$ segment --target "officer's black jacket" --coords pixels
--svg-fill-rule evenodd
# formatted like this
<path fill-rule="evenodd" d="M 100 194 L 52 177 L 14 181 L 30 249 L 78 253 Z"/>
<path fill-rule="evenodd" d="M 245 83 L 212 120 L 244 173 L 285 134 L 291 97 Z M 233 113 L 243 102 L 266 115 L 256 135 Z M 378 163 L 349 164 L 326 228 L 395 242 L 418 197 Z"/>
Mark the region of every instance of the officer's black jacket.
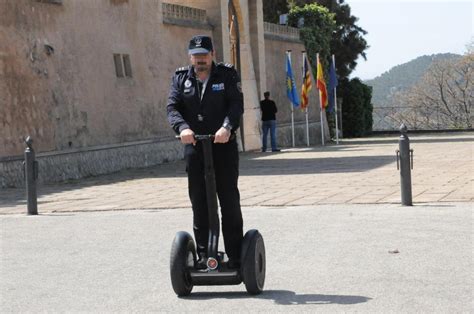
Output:
<path fill-rule="evenodd" d="M 214 134 L 225 123 L 231 123 L 233 133 L 239 127 L 240 119 L 243 112 L 243 96 L 240 85 L 240 79 L 235 69 L 230 65 L 221 63 L 217 64 L 213 62 L 210 75 L 202 101 L 200 99 L 194 68 L 190 66 L 178 69 L 173 76 L 171 87 L 168 98 L 167 111 L 168 121 L 174 130 L 178 135 L 183 129 L 190 128 L 196 134 Z"/>

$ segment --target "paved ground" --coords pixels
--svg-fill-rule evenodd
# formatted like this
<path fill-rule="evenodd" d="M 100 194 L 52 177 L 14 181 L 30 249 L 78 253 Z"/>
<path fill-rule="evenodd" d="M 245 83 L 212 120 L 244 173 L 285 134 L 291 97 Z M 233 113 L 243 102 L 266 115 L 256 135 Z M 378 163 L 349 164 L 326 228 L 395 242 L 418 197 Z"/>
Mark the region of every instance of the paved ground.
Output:
<path fill-rule="evenodd" d="M 243 286 L 195 287 L 190 297 L 179 299 L 174 295 L 169 278 L 169 258 L 171 242 L 177 230 L 190 230 L 189 209 L 117 211 L 84 213 L 56 213 L 30 217 L 23 215 L 5 215 L 0 217 L 2 245 L 0 292 L 0 308 L 2 313 L 35 312 L 167 312 L 172 313 L 213 311 L 219 313 L 252 312 L 300 312 L 433 313 L 473 313 L 472 207 L 467 203 L 444 203 L 437 205 L 420 205 L 408 208 L 390 204 L 364 205 L 347 204 L 288 207 L 246 207 L 243 211 L 246 229 L 257 227 L 264 236 L 267 254 L 267 277 L 264 294 L 256 297 L 248 296 Z M 395 249 L 399 254 L 391 254 Z"/>
<path fill-rule="evenodd" d="M 245 229 L 258 228 L 264 236 L 267 252 L 267 277 L 264 294 L 256 297 L 247 296 L 244 286 L 196 287 L 191 297 L 178 299 L 173 293 L 169 278 L 169 258 L 171 241 L 177 230 L 191 230 L 190 213 L 187 197 L 186 181 L 182 161 L 147 169 L 135 170 L 63 184 L 40 187 L 39 216 L 27 216 L 22 189 L 0 190 L 0 273 L 0 312 L 64 312 L 69 311 L 108 312 L 203 312 L 367 312 L 474 312 L 473 293 L 473 150 L 474 134 L 457 134 L 412 136 L 412 144 L 415 154 L 413 177 L 414 207 L 400 207 L 399 178 L 395 161 L 396 137 L 345 140 L 342 145 L 320 148 L 287 150 L 281 153 L 242 153 L 241 188 Z"/>
<path fill-rule="evenodd" d="M 287 149 L 280 153 L 246 153 L 241 155 L 241 175 L 239 184 L 243 206 L 283 206 L 329 204 L 371 204 L 400 203 L 400 180 L 396 165 L 395 151 L 398 147 L 397 136 L 344 140 L 341 145 L 331 145 L 324 147 Z M 182 161 L 149 168 L 125 171 L 115 174 L 66 183 L 38 187 L 39 212 L 46 213 L 54 212 L 140 209 L 163 209 L 188 207 L 187 182 Z M 474 133 L 450 133 L 433 135 L 411 136 L 411 146 L 414 150 L 414 168 L 412 174 L 414 203 L 439 202 L 472 202 L 474 198 L 473 188 L 474 172 L 473 149 Z M 25 213 L 25 193 L 23 189 L 0 189 L 0 214 Z"/>

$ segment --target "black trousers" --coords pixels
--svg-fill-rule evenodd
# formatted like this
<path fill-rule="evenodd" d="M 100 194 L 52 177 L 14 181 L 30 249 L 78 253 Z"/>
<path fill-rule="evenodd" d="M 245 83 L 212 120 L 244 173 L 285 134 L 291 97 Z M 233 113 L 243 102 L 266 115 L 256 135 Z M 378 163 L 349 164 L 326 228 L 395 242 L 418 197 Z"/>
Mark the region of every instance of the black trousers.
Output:
<path fill-rule="evenodd" d="M 225 144 L 212 144 L 214 165 L 218 200 L 221 208 L 222 231 L 224 239 L 225 250 L 229 258 L 239 259 L 243 235 L 243 222 L 240 203 L 240 196 L 238 188 L 239 164 L 239 158 L 236 140 L 235 139 Z M 186 168 L 188 175 L 188 180 L 189 196 L 192 204 L 193 214 L 193 226 L 197 247 L 197 253 L 207 253 L 208 236 L 209 232 L 208 215 L 208 210 L 206 196 L 206 189 L 204 175 L 204 159 L 202 146 L 202 142 L 197 142 L 196 146 L 190 145 L 185 145 L 185 152 Z"/>

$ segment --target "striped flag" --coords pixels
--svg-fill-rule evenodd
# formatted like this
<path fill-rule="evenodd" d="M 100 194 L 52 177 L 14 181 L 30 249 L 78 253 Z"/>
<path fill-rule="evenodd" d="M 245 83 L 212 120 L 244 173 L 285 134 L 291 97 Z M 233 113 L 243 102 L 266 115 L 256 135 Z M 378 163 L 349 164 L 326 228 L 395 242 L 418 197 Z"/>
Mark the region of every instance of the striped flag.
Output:
<path fill-rule="evenodd" d="M 317 88 L 319 89 L 320 95 L 321 109 L 325 109 L 327 107 L 328 101 L 326 85 L 324 78 L 323 68 L 318 55 L 317 62 Z"/>
<path fill-rule="evenodd" d="M 309 103 L 309 92 L 311 89 L 312 85 L 310 71 L 309 62 L 308 62 L 306 54 L 304 54 L 303 69 L 303 81 L 301 93 L 301 108 L 302 110 L 306 109 Z"/>

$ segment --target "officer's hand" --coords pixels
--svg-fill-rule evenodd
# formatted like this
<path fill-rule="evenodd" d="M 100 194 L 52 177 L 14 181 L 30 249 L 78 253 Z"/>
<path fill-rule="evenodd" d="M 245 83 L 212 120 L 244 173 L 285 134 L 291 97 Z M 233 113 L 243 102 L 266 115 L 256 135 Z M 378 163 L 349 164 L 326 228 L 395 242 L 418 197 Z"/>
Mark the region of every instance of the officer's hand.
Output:
<path fill-rule="evenodd" d="M 231 133 L 229 130 L 223 127 L 221 127 L 215 134 L 214 143 L 227 143 L 229 140 Z"/>
<path fill-rule="evenodd" d="M 190 129 L 184 129 L 180 134 L 181 142 L 184 144 L 191 144 L 195 145 L 196 143 L 196 141 L 194 137 L 194 132 Z"/>

